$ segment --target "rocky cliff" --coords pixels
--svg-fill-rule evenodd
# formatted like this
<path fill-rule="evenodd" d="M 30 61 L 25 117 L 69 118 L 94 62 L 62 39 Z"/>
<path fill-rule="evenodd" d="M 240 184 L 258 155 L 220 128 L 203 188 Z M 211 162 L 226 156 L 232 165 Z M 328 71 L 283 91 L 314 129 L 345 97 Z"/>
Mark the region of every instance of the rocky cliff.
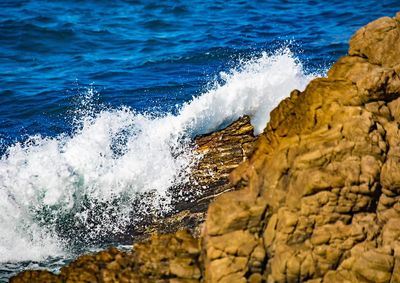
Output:
<path fill-rule="evenodd" d="M 257 143 L 255 152 L 249 161 L 242 164 L 231 176 L 232 182 L 241 190 L 223 195 L 210 206 L 202 240 L 205 271 L 204 278 L 207 282 L 260 282 L 264 280 L 271 282 L 346 282 L 400 282 L 400 117 L 400 13 L 394 18 L 384 17 L 369 24 L 357 32 L 350 41 L 349 54 L 338 61 L 328 72 L 328 77 L 313 80 L 303 92 L 295 91 L 271 113 L 271 119 Z"/>
<path fill-rule="evenodd" d="M 13 278 L 13 282 L 255 282 L 400 282 L 400 12 L 393 18 L 385 17 L 372 22 L 352 36 L 348 55 L 340 59 L 329 71 L 327 77 L 313 80 L 303 92 L 295 90 L 271 114 L 270 122 L 257 140 L 253 154 L 230 174 L 231 186 L 238 190 L 221 194 L 209 207 L 201 237 L 197 240 L 187 233 L 179 232 L 173 235 L 154 236 L 145 242 L 136 245 L 130 254 L 112 250 L 89 256 L 84 256 L 62 270 L 58 276 L 45 272 L 24 272 Z"/>

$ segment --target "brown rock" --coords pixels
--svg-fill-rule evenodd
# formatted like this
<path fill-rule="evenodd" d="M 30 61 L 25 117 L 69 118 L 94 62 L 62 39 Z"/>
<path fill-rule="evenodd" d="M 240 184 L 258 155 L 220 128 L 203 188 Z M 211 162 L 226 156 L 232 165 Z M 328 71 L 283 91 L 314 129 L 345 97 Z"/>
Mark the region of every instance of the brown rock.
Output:
<path fill-rule="evenodd" d="M 228 165 L 215 171 L 219 178 L 226 178 L 232 160 L 246 160 L 230 174 L 231 183 L 222 188 L 237 189 L 219 196 L 211 203 L 200 241 L 193 239 L 189 233 L 181 232 L 174 235 L 159 235 L 135 246 L 133 253 L 125 253 L 112 249 L 93 256 L 83 256 L 62 270 L 60 276 L 34 271 L 21 273 L 11 282 L 26 282 L 33 278 L 44 278 L 42 282 L 80 282 L 96 278 L 109 281 L 134 282 L 345 282 L 400 282 L 400 129 L 400 13 L 394 18 L 381 18 L 358 31 L 350 41 L 349 55 L 342 58 L 331 68 L 327 78 L 314 79 L 303 92 L 295 90 L 271 112 L 271 119 L 263 134 L 259 137 L 249 159 L 245 150 L 231 150 L 239 145 L 236 141 L 226 156 L 224 135 L 210 135 L 198 144 L 205 154 L 205 162 L 194 175 L 200 183 L 209 178 L 201 174 L 202 166 L 210 171 L 219 157 Z M 238 134 L 249 133 L 246 126 L 239 125 Z M 232 133 L 229 140 L 236 140 Z"/>
<path fill-rule="evenodd" d="M 152 224 L 146 230 L 144 234 L 155 233 L 153 232 L 173 233 L 181 229 L 189 229 L 196 235 L 200 234 L 200 224 L 204 222 L 207 209 L 210 202 L 217 196 L 223 193 L 234 189 L 229 182 L 229 174 L 242 162 L 246 160 L 251 154 L 255 144 L 256 138 L 253 133 L 254 129 L 250 122 L 250 116 L 243 116 L 222 130 L 209 134 L 196 137 L 194 140 L 196 151 L 201 157 L 192 170 L 189 182 L 171 190 L 173 201 L 174 212 L 166 217 L 159 219 L 154 219 Z"/>
<path fill-rule="evenodd" d="M 394 264 L 394 259 L 391 255 L 383 253 L 378 252 L 375 250 L 369 250 L 362 254 L 362 256 L 355 261 L 353 265 L 352 270 L 356 276 L 360 280 L 376 282 L 390 282 L 391 277 Z"/>
<path fill-rule="evenodd" d="M 200 252 L 198 242 L 187 231 L 179 231 L 174 235 L 162 235 L 154 236 L 145 242 L 139 243 L 134 246 L 134 251 L 130 253 L 123 252 L 113 248 L 91 255 L 84 255 L 78 258 L 67 266 L 62 268 L 60 274 L 56 275 L 46 271 L 29 271 L 23 272 L 12 278 L 10 282 L 36 282 L 41 283 L 52 282 L 57 283 L 66 282 L 70 283 L 77 282 L 167 282 L 198 282 L 201 278 L 199 259 Z"/>
<path fill-rule="evenodd" d="M 22 272 L 15 276 L 11 278 L 9 282 L 12 283 L 40 283 L 44 282 L 53 283 L 61 283 L 62 281 L 59 277 L 47 271 L 40 270 L 33 270 L 31 271 L 26 271 Z"/>
<path fill-rule="evenodd" d="M 210 206 L 203 235 L 206 281 L 217 282 L 227 273 L 244 274 L 247 279 L 260 271 L 252 270 L 250 261 L 240 270 L 231 271 L 229 263 L 240 257 L 223 249 L 227 244 L 224 236 L 241 234 L 242 239 L 262 237 L 266 251 L 261 270 L 266 274 L 269 282 L 292 282 L 315 281 L 338 282 L 343 281 L 390 282 L 396 261 L 393 254 L 381 251 L 382 246 L 391 251 L 398 247 L 398 232 L 393 226 L 400 217 L 400 134 L 399 130 L 400 88 L 400 23 L 398 18 L 381 18 L 357 32 L 350 42 L 349 56 L 342 57 L 330 70 L 327 78 L 314 79 L 303 92 L 295 91 L 270 113 L 271 119 L 264 132 L 259 138 L 252 157 L 231 173 L 231 180 L 241 191 L 228 193 L 220 197 Z M 228 249 L 234 251 L 238 249 L 238 245 Z M 216 258 L 215 250 L 222 250 Z M 229 244 L 239 243 L 231 240 Z M 214 275 L 216 269 L 219 276 Z"/>
<path fill-rule="evenodd" d="M 379 65 L 386 67 L 392 68 L 399 64 L 400 58 L 398 50 L 400 50 L 400 45 L 399 18 L 395 19 L 388 17 L 384 17 L 371 23 L 357 31 L 350 41 L 349 55 L 367 58 L 369 63 Z"/>

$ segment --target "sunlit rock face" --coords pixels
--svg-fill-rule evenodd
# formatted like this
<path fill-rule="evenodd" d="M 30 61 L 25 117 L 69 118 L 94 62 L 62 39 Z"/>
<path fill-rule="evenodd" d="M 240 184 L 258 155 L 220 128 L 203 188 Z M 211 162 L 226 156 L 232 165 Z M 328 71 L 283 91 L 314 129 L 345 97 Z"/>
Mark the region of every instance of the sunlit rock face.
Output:
<path fill-rule="evenodd" d="M 330 70 L 327 77 L 312 80 L 303 92 L 295 91 L 271 113 L 271 119 L 262 135 L 259 139 L 252 157 L 231 174 L 232 183 L 241 190 L 223 195 L 210 206 L 203 236 L 203 252 L 205 268 L 205 281 L 210 282 L 303 282 L 311 279 L 319 282 L 399 282 L 400 267 L 400 208 L 399 203 L 400 189 L 400 13 L 394 18 L 384 17 L 373 22 L 358 31 L 350 41 L 349 54 L 339 60 Z"/>
<path fill-rule="evenodd" d="M 313 80 L 303 92 L 295 90 L 272 111 L 270 121 L 257 140 L 250 156 L 230 174 L 230 185 L 236 191 L 223 193 L 211 203 L 201 235 L 198 240 L 184 232 L 163 236 L 155 236 L 146 242 L 136 245 L 131 253 L 119 255 L 113 250 L 89 257 L 90 265 L 83 263 L 86 276 L 94 275 L 93 282 L 172 282 L 400 282 L 400 67 L 400 12 L 394 18 L 384 17 L 373 22 L 358 31 L 350 41 L 349 54 L 339 60 L 330 70 L 327 77 Z M 69 275 L 82 259 L 78 259 L 57 276 L 44 272 L 25 272 L 13 278 L 11 282 L 35 282 L 36 278 L 42 278 L 40 282 L 82 282 Z M 211 158 L 209 164 L 219 161 Z"/>

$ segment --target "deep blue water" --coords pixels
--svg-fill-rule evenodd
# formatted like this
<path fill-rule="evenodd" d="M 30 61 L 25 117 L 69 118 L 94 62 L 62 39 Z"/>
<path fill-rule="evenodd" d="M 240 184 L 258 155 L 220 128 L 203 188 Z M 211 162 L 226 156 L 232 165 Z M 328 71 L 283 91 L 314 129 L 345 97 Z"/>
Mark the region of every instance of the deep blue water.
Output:
<path fill-rule="evenodd" d="M 76 97 L 91 84 L 99 93 L 99 101 L 113 106 L 126 105 L 140 111 L 152 111 L 155 107 L 162 111 L 173 111 L 175 106 L 200 93 L 215 74 L 234 65 L 240 57 L 252 56 L 258 52 L 277 48 L 282 42 L 293 41 L 292 49 L 309 69 L 319 69 L 330 65 L 340 56 L 346 53 L 348 39 L 357 29 L 372 20 L 385 15 L 393 16 L 400 7 L 399 0 L 330 1 L 230 1 L 39 1 L 1 0 L 0 5 L 0 138 L 4 145 L 32 134 L 54 135 L 71 130 L 70 118 L 71 112 L 76 106 Z"/>
<path fill-rule="evenodd" d="M 54 270 L 80 252 L 95 249 L 116 240 L 108 235 L 123 235 L 139 208 L 131 208 L 137 192 L 168 189 L 188 166 L 186 162 L 187 145 L 182 136 L 210 131 L 243 114 L 253 114 L 260 130 L 266 122 L 258 116 L 268 111 L 294 87 L 303 87 L 314 73 L 321 74 L 347 51 L 349 38 L 360 27 L 381 16 L 393 16 L 400 8 L 400 0 L 330 1 L 201 1 L 8 1 L 0 0 L 0 281 L 25 268 L 50 267 Z M 270 55 L 287 46 L 292 54 Z M 106 110 L 91 120 L 85 120 L 86 115 L 100 112 Z M 77 243 L 81 245 L 74 252 L 67 249 Z M 29 140 L 29 144 L 10 146 L 17 142 Z M 221 72 L 233 73 L 226 81 Z M 215 82 L 221 82 L 220 87 L 212 88 Z M 152 119 L 139 113 L 152 114 Z M 32 139 L 38 133 L 42 138 Z M 267 97 L 276 95 L 275 100 Z"/>

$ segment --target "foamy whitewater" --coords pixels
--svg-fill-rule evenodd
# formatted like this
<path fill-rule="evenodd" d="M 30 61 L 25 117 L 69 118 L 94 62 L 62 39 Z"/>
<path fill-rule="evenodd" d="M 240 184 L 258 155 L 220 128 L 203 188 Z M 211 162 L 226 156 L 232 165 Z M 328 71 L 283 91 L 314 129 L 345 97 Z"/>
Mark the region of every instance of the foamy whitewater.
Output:
<path fill-rule="evenodd" d="M 24 143 L 18 143 L 10 147 L 0 161 L 0 262 L 39 261 L 68 253 L 71 243 L 83 243 L 112 234 L 123 232 L 139 210 L 146 209 L 146 205 L 154 209 L 168 209 L 168 189 L 180 182 L 184 182 L 195 158 L 189 140 L 196 135 L 210 132 L 228 124 L 243 115 L 250 115 L 257 134 L 263 130 L 269 118 L 269 112 L 294 89 L 302 90 L 313 76 L 305 74 L 302 66 L 287 48 L 271 55 L 263 54 L 251 60 L 240 63 L 239 67 L 220 75 L 223 83 L 214 85 L 211 89 L 182 106 L 176 114 L 153 115 L 136 113 L 129 108 L 109 109 L 80 116 L 74 134 L 48 138 L 34 136 Z M 136 198 L 142 193 L 154 193 L 151 203 L 133 205 Z M 89 90 L 86 99 L 94 95 L 95 91 Z"/>

